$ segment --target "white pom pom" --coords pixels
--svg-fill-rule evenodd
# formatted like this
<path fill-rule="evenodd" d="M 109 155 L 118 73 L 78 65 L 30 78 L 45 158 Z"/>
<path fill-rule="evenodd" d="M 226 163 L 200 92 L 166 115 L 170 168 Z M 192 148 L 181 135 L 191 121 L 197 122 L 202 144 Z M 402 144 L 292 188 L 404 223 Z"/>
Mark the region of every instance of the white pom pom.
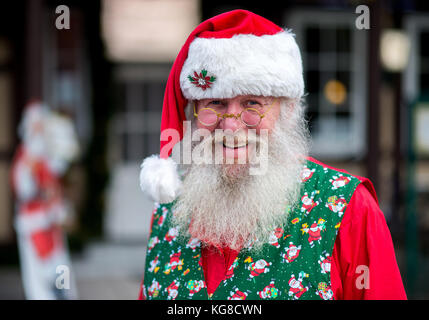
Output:
<path fill-rule="evenodd" d="M 177 169 L 177 165 L 172 158 L 162 159 L 157 155 L 152 155 L 144 160 L 141 166 L 140 177 L 140 186 L 143 192 L 144 192 L 151 196 L 155 202 L 162 203 L 168 203 L 173 201 L 178 195 L 182 184 Z"/>

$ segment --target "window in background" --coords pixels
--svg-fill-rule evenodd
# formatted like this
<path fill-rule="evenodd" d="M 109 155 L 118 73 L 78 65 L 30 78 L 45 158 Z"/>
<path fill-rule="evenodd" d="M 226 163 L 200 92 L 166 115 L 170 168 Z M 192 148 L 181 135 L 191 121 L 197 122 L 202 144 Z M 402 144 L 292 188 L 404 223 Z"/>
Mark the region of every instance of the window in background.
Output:
<path fill-rule="evenodd" d="M 159 144 L 160 128 L 163 94 L 165 87 L 165 83 L 161 81 L 136 81 L 134 82 L 124 82 L 119 84 L 120 98 L 120 112 L 116 118 L 116 133 L 121 142 L 120 145 L 121 150 L 120 152 L 121 162 L 137 162 L 150 155 L 159 153 Z"/>
<path fill-rule="evenodd" d="M 429 95 L 429 28 L 420 32 L 419 45 L 420 43 L 420 69 L 419 67 L 420 75 L 419 83 L 420 91 L 424 94 Z"/>
<path fill-rule="evenodd" d="M 366 85 L 366 32 L 355 28 L 355 15 L 341 12 L 297 10 L 292 12 L 285 21 L 287 28 L 291 28 L 296 37 L 303 58 L 304 76 L 306 91 L 307 115 L 313 141 L 312 153 L 317 157 L 340 159 L 352 157 L 363 157 L 365 150 Z"/>
<path fill-rule="evenodd" d="M 410 51 L 410 59 L 404 75 L 404 95 L 409 103 L 414 103 L 415 100 L 423 96 L 429 99 L 429 20 L 427 15 L 410 15 L 405 18 L 405 29 L 409 37 L 411 46 Z"/>

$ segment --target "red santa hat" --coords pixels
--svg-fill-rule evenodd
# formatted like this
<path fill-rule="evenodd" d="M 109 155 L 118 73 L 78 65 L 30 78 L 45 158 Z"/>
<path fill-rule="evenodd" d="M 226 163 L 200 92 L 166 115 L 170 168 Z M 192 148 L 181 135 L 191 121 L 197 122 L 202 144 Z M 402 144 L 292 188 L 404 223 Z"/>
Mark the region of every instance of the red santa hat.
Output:
<path fill-rule="evenodd" d="M 164 98 L 161 125 L 161 133 L 167 129 L 177 130 L 178 135 L 167 140 L 161 139 L 159 156 L 152 156 L 144 160 L 141 167 L 140 182 L 142 190 L 148 193 L 159 203 L 171 202 L 177 197 L 181 184 L 176 168 L 176 163 L 169 157 L 173 146 L 183 138 L 183 123 L 186 119 L 185 111 L 188 101 L 212 98 L 231 98 L 241 95 L 252 95 L 299 98 L 303 95 L 304 87 L 301 56 L 293 34 L 262 17 L 246 10 L 234 10 L 214 17 L 203 22 L 190 34 L 175 60 L 167 82 Z"/>

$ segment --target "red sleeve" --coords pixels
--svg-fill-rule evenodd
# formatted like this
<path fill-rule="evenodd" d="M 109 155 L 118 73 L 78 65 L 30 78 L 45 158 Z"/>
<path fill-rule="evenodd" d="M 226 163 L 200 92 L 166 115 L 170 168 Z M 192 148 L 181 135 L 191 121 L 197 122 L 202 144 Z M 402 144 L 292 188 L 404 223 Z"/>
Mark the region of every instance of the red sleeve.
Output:
<path fill-rule="evenodd" d="M 137 299 L 140 300 L 146 300 L 146 298 L 143 291 L 143 285 L 144 281 L 142 280 L 140 285 L 139 294 Z"/>
<path fill-rule="evenodd" d="M 357 187 L 349 203 L 343 218 L 334 247 L 331 269 L 331 281 L 335 299 L 344 300 L 401 300 L 407 298 L 395 256 L 393 245 L 390 233 L 383 214 L 371 190 L 365 182 Z"/>

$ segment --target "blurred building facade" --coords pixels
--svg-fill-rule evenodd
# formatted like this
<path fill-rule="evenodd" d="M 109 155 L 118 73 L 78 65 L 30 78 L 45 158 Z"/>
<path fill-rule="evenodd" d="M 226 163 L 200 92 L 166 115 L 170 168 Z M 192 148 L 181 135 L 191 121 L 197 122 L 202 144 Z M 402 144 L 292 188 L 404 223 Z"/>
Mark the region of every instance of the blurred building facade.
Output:
<path fill-rule="evenodd" d="M 423 258 L 429 255 L 429 156 L 428 137 L 429 55 L 429 7 L 424 1 L 386 1 L 316 0 L 277 2 L 252 7 L 247 1 L 141 0 L 68 1 L 31 0 L 2 4 L 5 9 L 0 11 L 0 175 L 0 247 L 13 261 L 14 235 L 12 226 L 13 200 L 8 181 L 10 163 L 18 141 L 16 130 L 23 107 L 30 98 L 42 98 L 50 106 L 69 110 L 74 117 L 85 153 L 68 177 L 69 193 L 75 204 L 76 214 L 72 230 L 82 245 L 95 236 L 116 241 L 146 242 L 152 205 L 139 191 L 138 180 L 139 166 L 143 158 L 159 151 L 159 127 L 164 89 L 171 65 L 187 36 L 199 22 L 222 12 L 239 8 L 251 10 L 294 32 L 302 54 L 305 75 L 307 114 L 314 144 L 312 155 L 325 163 L 371 179 L 375 185 L 380 204 L 391 230 L 407 292 L 410 297 L 429 297 L 429 293 L 420 277 L 429 272 Z M 56 9 L 60 4 L 70 7 L 71 27 L 68 31 L 55 28 Z M 365 5 L 369 10 L 370 29 L 359 29 L 355 22 L 362 12 L 356 13 L 358 5 Z M 387 41 L 387 50 L 380 44 L 388 31 L 399 31 L 405 42 L 395 47 L 389 46 L 394 40 Z M 406 54 L 406 64 L 392 70 L 386 61 L 391 53 Z"/>

